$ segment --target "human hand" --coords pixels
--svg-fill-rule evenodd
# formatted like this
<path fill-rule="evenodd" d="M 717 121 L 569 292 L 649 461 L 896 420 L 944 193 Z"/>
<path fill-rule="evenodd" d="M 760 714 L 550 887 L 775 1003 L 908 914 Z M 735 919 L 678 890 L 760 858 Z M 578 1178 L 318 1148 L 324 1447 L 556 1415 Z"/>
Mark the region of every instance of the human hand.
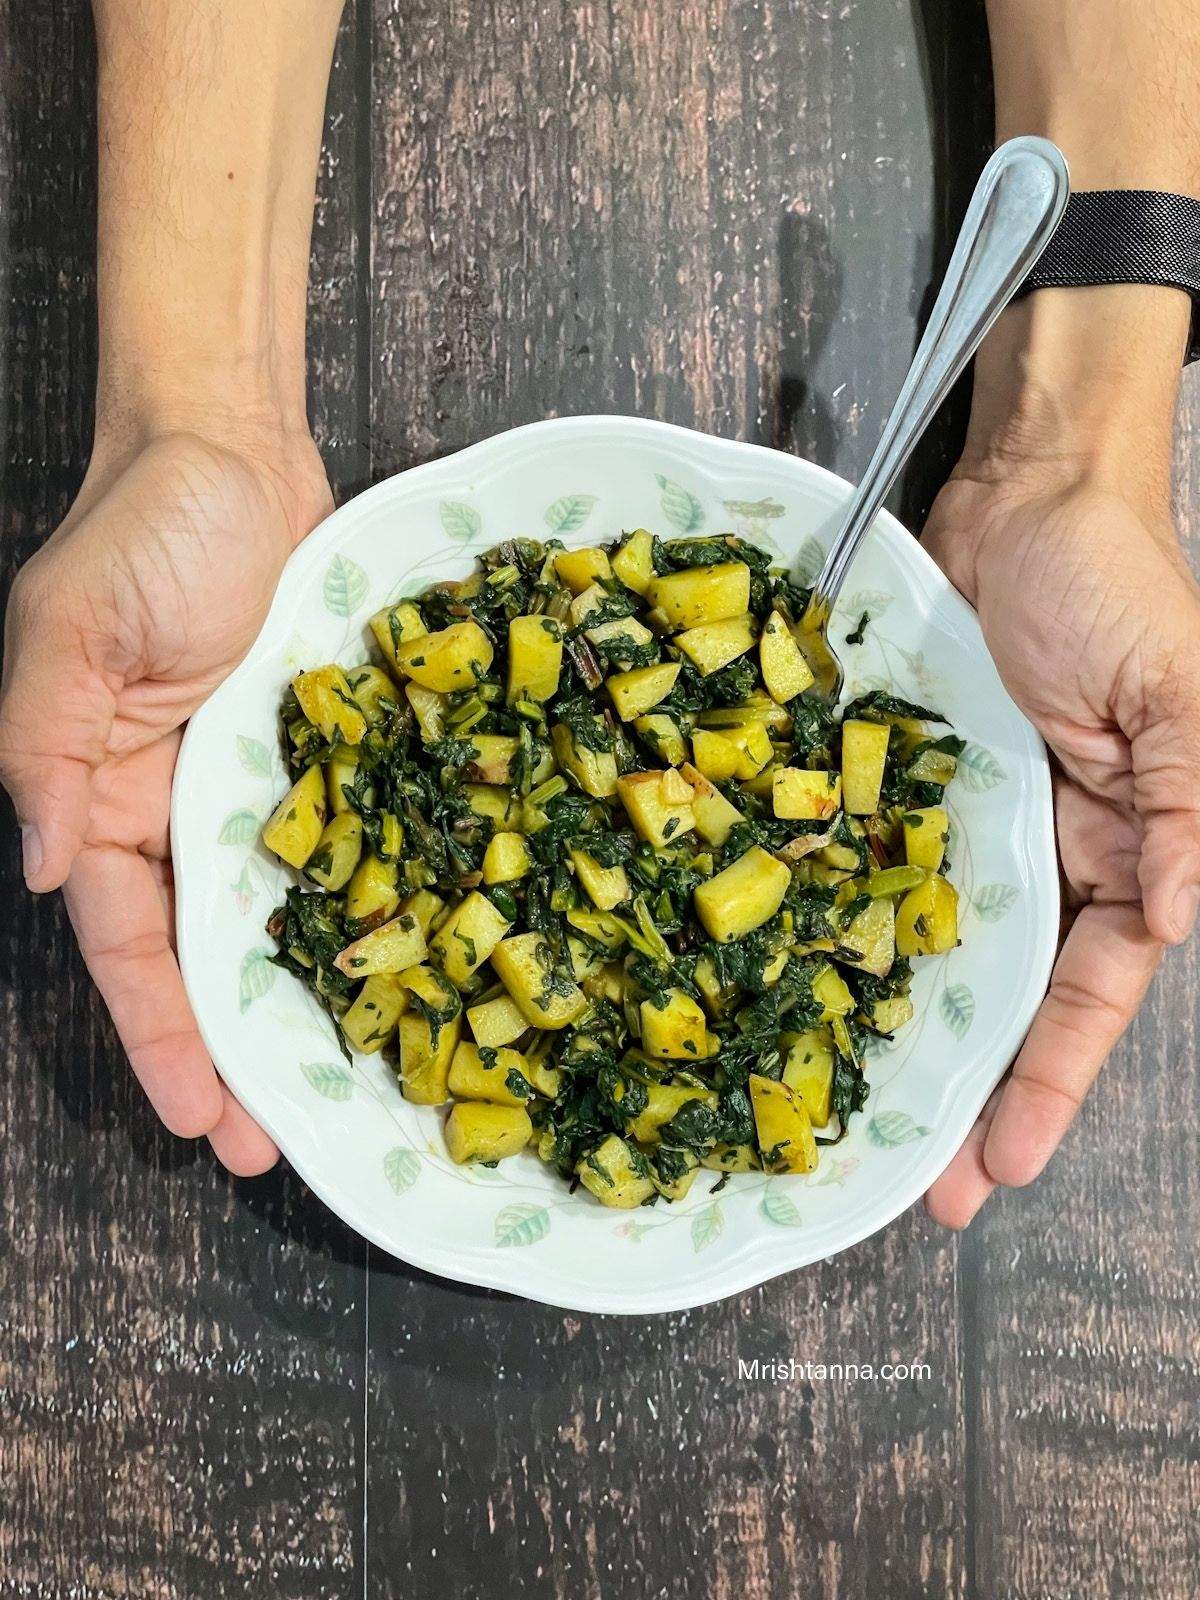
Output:
<path fill-rule="evenodd" d="M 157 437 L 130 451 L 101 451 L 66 522 L 18 574 L 8 609 L 0 722 L 0 777 L 13 798 L 23 836 L 25 876 L 30 888 L 43 893 L 61 886 L 84 958 L 110 1010 L 135 1072 L 167 1128 L 184 1137 L 208 1136 L 219 1158 L 236 1174 L 265 1171 L 278 1153 L 217 1077 L 191 1013 L 173 950 L 172 878 L 168 826 L 171 781 L 183 724 L 245 654 L 261 626 L 286 556 L 332 505 L 325 475 L 310 439 L 255 439 L 251 447 L 180 433 Z"/>
<path fill-rule="evenodd" d="M 1146 464 L 1113 472 L 1113 462 L 1044 458 L 1030 462 L 1005 451 L 967 459 L 934 505 L 924 542 L 976 609 L 1007 689 L 1043 735 L 1054 757 L 1056 820 L 1069 930 L 1046 997 L 1008 1079 L 992 1098 L 963 1147 L 926 1197 L 934 1217 L 950 1226 L 965 1226 L 996 1185 L 1023 1185 L 1038 1175 L 1063 1137 L 1105 1058 L 1136 1013 L 1166 945 L 1188 937 L 1200 902 L 1200 593 L 1181 553 L 1170 522 L 1167 472 Z"/>

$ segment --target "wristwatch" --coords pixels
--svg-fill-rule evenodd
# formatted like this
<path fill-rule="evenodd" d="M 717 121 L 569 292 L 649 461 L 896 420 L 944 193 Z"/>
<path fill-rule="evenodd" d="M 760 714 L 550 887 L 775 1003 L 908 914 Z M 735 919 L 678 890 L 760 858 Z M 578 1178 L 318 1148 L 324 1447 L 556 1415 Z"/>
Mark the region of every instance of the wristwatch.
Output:
<path fill-rule="evenodd" d="M 1200 200 L 1170 192 L 1123 190 L 1072 192 L 1060 224 L 1022 288 L 1021 294 L 1043 287 L 1073 287 L 1125 283 L 1172 286 L 1190 293 L 1194 304 L 1186 363 L 1200 359 Z"/>

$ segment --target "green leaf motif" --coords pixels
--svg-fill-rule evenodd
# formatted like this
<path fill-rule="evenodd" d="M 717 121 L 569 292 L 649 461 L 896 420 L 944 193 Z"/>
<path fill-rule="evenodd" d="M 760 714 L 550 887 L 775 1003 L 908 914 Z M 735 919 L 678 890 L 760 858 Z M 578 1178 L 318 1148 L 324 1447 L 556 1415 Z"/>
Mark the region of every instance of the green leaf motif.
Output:
<path fill-rule="evenodd" d="M 499 1248 L 522 1247 L 537 1243 L 547 1235 L 550 1229 L 550 1215 L 547 1207 L 524 1203 L 514 1203 L 503 1208 L 495 1218 L 495 1243 Z"/>
<path fill-rule="evenodd" d="M 702 528 L 705 516 L 702 504 L 695 496 L 681 486 L 661 474 L 656 474 L 656 480 L 661 491 L 661 505 L 664 516 L 681 534 L 690 534 Z"/>
<path fill-rule="evenodd" d="M 268 952 L 260 948 L 249 951 L 242 960 L 239 973 L 239 1009 L 244 1013 L 255 1000 L 262 997 L 271 989 L 279 969 L 270 961 Z"/>
<path fill-rule="evenodd" d="M 243 769 L 254 776 L 268 778 L 271 774 L 271 760 L 268 748 L 260 741 L 247 735 L 238 735 L 236 744 L 238 760 Z"/>
<path fill-rule="evenodd" d="M 994 755 L 978 743 L 967 743 L 959 758 L 958 776 L 964 788 L 972 792 L 981 793 L 990 790 L 1006 779 L 1006 773 Z"/>
<path fill-rule="evenodd" d="M 726 500 L 722 503 L 732 516 L 751 520 L 772 520 L 785 515 L 785 507 L 779 502 L 769 497 L 758 501 Z"/>
<path fill-rule="evenodd" d="M 544 514 L 544 519 L 553 536 L 561 537 L 574 533 L 584 526 L 596 502 L 596 496 L 587 494 L 575 494 L 562 497 L 551 504 Z"/>
<path fill-rule="evenodd" d="M 963 1039 L 971 1027 L 975 1015 L 976 1003 L 972 990 L 965 984 L 959 983 L 948 986 L 940 998 L 939 1009 L 942 1020 L 959 1041 Z"/>
<path fill-rule="evenodd" d="M 1015 887 L 1006 884 L 994 883 L 980 887 L 973 897 L 974 908 L 981 919 L 987 922 L 997 922 L 1007 915 L 1020 896 Z"/>
<path fill-rule="evenodd" d="M 697 1214 L 693 1219 L 691 1226 L 691 1239 L 694 1252 L 699 1253 L 711 1245 L 720 1235 L 724 1228 L 724 1216 L 718 1203 L 714 1201 Z"/>
<path fill-rule="evenodd" d="M 794 567 L 794 576 L 797 583 L 804 587 L 810 587 L 823 566 L 825 558 L 825 549 L 815 537 L 810 536 L 803 543 L 797 556 Z"/>
<path fill-rule="evenodd" d="M 230 886 L 233 892 L 236 904 L 240 913 L 245 916 L 251 910 L 257 890 L 248 860 L 243 866 L 236 882 Z"/>
<path fill-rule="evenodd" d="M 420 1175 L 421 1167 L 420 1158 L 410 1149 L 400 1145 L 390 1150 L 384 1158 L 384 1173 L 388 1183 L 395 1194 L 400 1195 L 412 1188 Z"/>
<path fill-rule="evenodd" d="M 873 1143 L 882 1148 L 895 1148 L 926 1136 L 931 1132 L 931 1128 L 917 1124 L 908 1112 L 894 1110 L 877 1113 L 869 1122 L 866 1132 Z"/>
<path fill-rule="evenodd" d="M 301 1071 L 312 1088 L 330 1101 L 343 1102 L 350 1100 L 354 1087 L 354 1081 L 344 1066 L 327 1063 L 301 1063 Z"/>
<path fill-rule="evenodd" d="M 479 513 L 470 504 L 446 501 L 439 505 L 439 515 L 443 530 L 450 539 L 460 542 L 469 542 L 479 537 L 482 531 L 482 523 Z"/>
<path fill-rule="evenodd" d="M 792 1198 L 773 1181 L 769 1181 L 764 1191 L 761 1206 L 762 1213 L 773 1223 L 779 1226 L 792 1227 L 801 1225 L 801 1215 Z"/>
<path fill-rule="evenodd" d="M 894 597 L 890 594 L 880 590 L 861 590 L 839 604 L 839 610 L 856 622 L 863 612 L 867 612 L 872 620 L 882 616 L 891 605 Z"/>
<path fill-rule="evenodd" d="M 218 837 L 218 842 L 222 844 L 244 846 L 254 840 L 260 827 L 260 820 L 254 812 L 243 807 L 229 814 L 222 825 Z"/>
<path fill-rule="evenodd" d="M 323 587 L 323 599 L 327 610 L 335 616 L 348 618 L 364 604 L 368 590 L 368 577 L 361 565 L 346 557 L 336 554 L 327 569 Z"/>

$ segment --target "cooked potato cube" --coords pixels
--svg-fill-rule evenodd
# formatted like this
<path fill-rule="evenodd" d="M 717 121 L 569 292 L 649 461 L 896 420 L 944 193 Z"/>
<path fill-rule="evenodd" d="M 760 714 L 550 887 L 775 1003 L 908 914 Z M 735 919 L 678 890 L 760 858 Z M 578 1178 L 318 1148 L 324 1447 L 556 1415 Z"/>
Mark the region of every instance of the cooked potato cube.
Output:
<path fill-rule="evenodd" d="M 842 954 L 838 958 L 845 964 L 881 977 L 889 973 L 896 958 L 894 902 L 885 896 L 877 899 L 851 920 L 840 941 L 840 949 L 861 951 L 859 959 L 853 960 Z"/>
<path fill-rule="evenodd" d="M 409 990 L 398 975 L 380 973 L 367 978 L 353 1003 L 340 1019 L 340 1026 L 354 1048 L 365 1054 L 377 1053 L 392 1035 L 400 1017 L 409 1007 Z"/>
<path fill-rule="evenodd" d="M 612 573 L 628 588 L 640 595 L 645 595 L 655 577 L 653 558 L 653 537 L 646 529 L 639 529 L 628 535 L 611 560 Z"/>
<path fill-rule="evenodd" d="M 631 890 L 628 876 L 623 866 L 604 867 L 584 849 L 571 849 L 570 854 L 577 877 L 595 906 L 602 911 L 609 911 L 630 898 Z"/>
<path fill-rule="evenodd" d="M 350 801 L 346 794 L 346 788 L 353 789 L 358 774 L 360 754 L 359 747 L 336 745 L 333 750 L 324 768 L 328 807 L 330 814 L 339 815 L 351 810 Z M 368 798 L 373 800 L 373 791 L 368 791 Z"/>
<path fill-rule="evenodd" d="M 835 1064 L 833 1042 L 827 1027 L 802 1031 L 788 1050 L 782 1081 L 802 1100 L 814 1127 L 824 1128 L 830 1120 L 832 1088 Z"/>
<path fill-rule="evenodd" d="M 502 940 L 491 953 L 491 962 L 494 970 L 528 1021 L 539 1028 L 554 1030 L 565 1028 L 578 1019 L 587 1006 L 586 997 L 573 981 L 554 967 L 551 948 L 541 933 L 531 932 Z"/>
<path fill-rule="evenodd" d="M 445 903 L 441 897 L 426 888 L 413 893 L 404 900 L 401 908 L 403 912 L 414 916 L 427 939 L 434 924 L 444 909 Z"/>
<path fill-rule="evenodd" d="M 294 868 L 303 868 L 317 847 L 322 835 L 327 813 L 325 782 L 322 767 L 314 766 L 307 769 L 293 785 L 263 827 L 262 838 L 266 847 Z"/>
<path fill-rule="evenodd" d="M 502 831 L 494 834 L 486 849 L 482 866 L 483 880 L 488 885 L 517 881 L 530 871 L 531 864 L 524 838 L 519 833 Z"/>
<path fill-rule="evenodd" d="M 688 762 L 680 768 L 681 774 L 693 788 L 692 807 L 696 831 L 707 842 L 716 846 L 724 845 L 733 826 L 744 819 L 743 814 L 731 802 L 726 799 L 704 775 Z"/>
<path fill-rule="evenodd" d="M 305 867 L 306 875 L 329 892 L 339 891 L 348 883 L 359 862 L 363 835 L 362 821 L 357 813 L 348 811 L 332 817 L 323 830 L 316 849 L 310 857 Z"/>
<path fill-rule="evenodd" d="M 577 596 L 598 580 L 606 580 L 612 577 L 612 569 L 608 556 L 604 550 L 594 547 L 581 547 L 560 552 L 554 558 L 555 571 L 560 580 Z"/>
<path fill-rule="evenodd" d="M 756 844 L 728 867 L 694 889 L 693 899 L 700 921 L 713 939 L 719 942 L 733 942 L 771 919 L 779 909 L 791 881 L 791 875 L 787 866 Z"/>
<path fill-rule="evenodd" d="M 774 610 L 763 625 L 759 649 L 762 678 L 768 692 L 778 704 L 785 704 L 810 687 L 815 680 L 814 674 L 794 638 L 786 620 L 779 611 Z"/>
<path fill-rule="evenodd" d="M 958 940 L 957 913 L 958 893 L 945 877 L 933 873 L 926 881 L 905 895 L 896 912 L 896 948 L 899 955 L 908 957 L 943 953 L 956 947 Z"/>
<path fill-rule="evenodd" d="M 714 782 L 727 782 L 736 776 L 742 757 L 738 747 L 721 733 L 697 727 L 693 732 L 692 740 L 694 764 L 705 777 Z"/>
<path fill-rule="evenodd" d="M 598 951 L 583 939 L 573 934 L 568 934 L 566 941 L 568 960 L 572 978 L 581 985 L 601 972 L 606 963 L 606 954 Z"/>
<path fill-rule="evenodd" d="M 460 1041 L 455 1050 L 449 1070 L 448 1084 L 451 1094 L 460 1099 L 487 1101 L 495 1104 L 524 1106 L 529 1096 L 524 1092 L 516 1092 L 508 1086 L 509 1073 L 519 1071 L 526 1084 L 524 1057 L 514 1050 L 502 1047 L 488 1050 L 485 1056 L 474 1043 Z"/>
<path fill-rule="evenodd" d="M 631 662 L 637 657 L 639 647 L 652 642 L 654 638 L 652 631 L 634 618 L 625 617 L 608 620 L 584 631 L 589 643 L 606 647 L 601 653 L 605 660 L 620 663 L 624 661 Z"/>
<path fill-rule="evenodd" d="M 486 674 L 492 664 L 494 652 L 491 641 L 476 622 L 470 620 L 455 623 L 441 630 L 401 643 L 395 652 L 399 670 L 422 687 L 443 694 L 470 687 Z"/>
<path fill-rule="evenodd" d="M 532 1124 L 527 1112 L 521 1107 L 480 1103 L 459 1103 L 453 1107 L 447 1119 L 444 1134 L 448 1155 L 457 1164 L 498 1161 L 516 1154 L 528 1144 L 533 1132 Z"/>
<path fill-rule="evenodd" d="M 748 1079 L 758 1144 L 764 1169 L 770 1172 L 807 1173 L 816 1169 L 818 1154 L 810 1117 L 804 1102 L 784 1083 L 753 1074 Z"/>
<path fill-rule="evenodd" d="M 751 572 L 742 562 L 731 562 L 687 569 L 656 578 L 650 583 L 647 596 L 652 606 L 661 611 L 671 627 L 685 629 L 741 616 L 749 610 Z"/>
<path fill-rule="evenodd" d="M 703 728 L 725 731 L 752 722 L 759 722 L 770 732 L 785 736 L 792 730 L 795 721 L 786 708 L 780 706 L 766 693 L 756 688 L 739 705 L 730 707 L 715 707 L 700 714 L 698 721 Z"/>
<path fill-rule="evenodd" d="M 617 767 L 614 750 L 592 750 L 576 739 L 570 728 L 561 723 L 555 725 L 551 732 L 553 750 L 559 765 L 575 778 L 584 792 L 597 798 L 605 798 L 617 792 Z M 596 718 L 597 730 L 603 734 L 607 733 L 601 718 Z"/>
<path fill-rule="evenodd" d="M 915 1007 L 911 999 L 904 995 L 898 995 L 888 999 L 875 1001 L 868 1006 L 863 1015 L 868 1026 L 878 1033 L 889 1037 L 913 1019 Z"/>
<path fill-rule="evenodd" d="M 752 649 L 757 637 L 757 622 L 752 614 L 701 625 L 678 634 L 674 640 L 675 645 L 689 658 L 704 676 L 719 670 Z"/>
<path fill-rule="evenodd" d="M 909 864 L 922 867 L 932 872 L 940 871 L 949 835 L 949 818 L 945 807 L 934 806 L 906 812 L 902 818 L 906 860 Z"/>
<path fill-rule="evenodd" d="M 410 912 L 402 914 L 354 941 L 338 954 L 334 962 L 339 971 L 352 978 L 369 976 L 375 973 L 399 973 L 422 962 L 427 952 L 425 937 L 417 920 Z"/>
<path fill-rule="evenodd" d="M 931 748 L 922 751 L 910 761 L 907 771 L 912 778 L 925 782 L 932 782 L 944 786 L 948 784 L 956 774 L 958 762 L 954 755 Z"/>
<path fill-rule="evenodd" d="M 346 676 L 339 666 L 332 664 L 296 675 L 291 685 L 301 709 L 310 722 L 319 728 L 324 738 L 331 743 L 342 743 L 352 746 L 360 743 L 366 731 L 367 720 L 355 700 Z"/>
<path fill-rule="evenodd" d="M 576 1170 L 581 1182 L 604 1206 L 621 1209 L 631 1209 L 641 1205 L 656 1192 L 649 1174 L 649 1164 L 644 1156 L 624 1140 L 611 1134 L 599 1147 L 579 1160 Z"/>
<path fill-rule="evenodd" d="M 709 956 L 705 955 L 697 961 L 694 977 L 704 1003 L 710 1015 L 718 1018 L 726 1012 L 736 995 L 736 986 L 724 985 L 719 978 L 716 967 Z"/>
<path fill-rule="evenodd" d="M 868 815 L 878 809 L 890 734 L 889 725 L 851 718 L 842 724 L 842 782 L 844 807 L 851 814 Z"/>
<path fill-rule="evenodd" d="M 725 1144 L 717 1144 L 713 1149 L 701 1158 L 701 1166 L 706 1169 L 734 1173 L 761 1170 L 761 1164 L 758 1154 L 754 1147 L 748 1144 Z"/>
<path fill-rule="evenodd" d="M 830 771 L 783 767 L 775 770 L 772 785 L 772 801 L 775 816 L 782 819 L 820 820 L 835 816 L 841 804 L 841 776 Z"/>
<path fill-rule="evenodd" d="M 561 625 L 555 620 L 544 615 L 517 616 L 509 622 L 508 643 L 509 648 L 507 692 L 508 702 L 526 701 L 541 704 L 553 697 L 557 691 L 561 672 L 563 637 Z"/>
<path fill-rule="evenodd" d="M 847 1016 L 853 1009 L 853 998 L 843 978 L 830 966 L 825 966 L 814 978 L 811 986 L 813 997 L 823 1008 L 822 1021 L 829 1021 L 834 1015 Z"/>
<path fill-rule="evenodd" d="M 681 989 L 673 988 L 666 992 L 665 1005 L 659 1006 L 651 997 L 642 1001 L 640 1007 L 642 1049 L 659 1059 L 698 1060 L 707 1055 L 707 1024 L 705 1014 L 699 1004 Z"/>
<path fill-rule="evenodd" d="M 414 713 L 423 742 L 432 743 L 442 738 L 445 732 L 446 697 L 415 682 L 407 682 L 404 687 L 404 693 Z"/>
<path fill-rule="evenodd" d="M 448 1097 L 448 1076 L 450 1064 L 461 1035 L 461 1000 L 447 980 L 427 966 L 419 966 L 404 975 L 407 986 L 432 1013 L 432 1018 L 415 1008 L 404 1013 L 398 1023 L 401 1085 L 406 1098 L 417 1104 L 434 1105 L 444 1103 Z"/>
<path fill-rule="evenodd" d="M 616 784 L 617 792 L 635 830 L 642 839 L 659 849 L 690 831 L 694 825 L 690 786 L 677 773 L 648 771 L 626 774 L 620 777 Z M 670 781 L 672 776 L 682 784 L 687 799 L 672 798 L 677 793 Z"/>
<path fill-rule="evenodd" d="M 529 1029 L 529 1024 L 511 996 L 506 994 L 468 1008 L 466 1015 L 475 1041 L 480 1047 L 495 1048 L 511 1044 Z"/>
<path fill-rule="evenodd" d="M 734 775 L 739 779 L 750 780 L 762 771 L 772 759 L 773 749 L 768 731 L 763 724 L 756 721 L 722 730 L 723 736 L 737 750 L 738 758 Z"/>
<path fill-rule="evenodd" d="M 647 1105 L 632 1121 L 627 1131 L 629 1137 L 643 1144 L 658 1142 L 662 1129 L 682 1107 L 692 1101 L 700 1100 L 715 1108 L 719 1100 L 715 1092 L 694 1086 L 650 1083 L 646 1087 Z"/>
<path fill-rule="evenodd" d="M 366 931 L 387 921 L 399 906 L 399 873 L 396 861 L 384 861 L 372 853 L 363 858 L 353 874 L 347 887 L 345 905 L 347 924 L 352 931 Z"/>
<path fill-rule="evenodd" d="M 514 831 L 521 818 L 522 810 L 520 801 L 505 787 L 494 785 L 467 783 L 462 787 L 462 793 L 473 813 L 490 821 L 495 829 L 502 831 Z"/>
<path fill-rule="evenodd" d="M 489 899 L 479 891 L 472 891 L 453 911 L 430 942 L 430 948 L 446 976 L 454 985 L 462 985 L 490 955 L 511 925 Z"/>
<path fill-rule="evenodd" d="M 669 1151 L 658 1153 L 658 1162 L 665 1168 L 665 1174 L 652 1159 L 650 1166 L 650 1175 L 657 1193 L 665 1199 L 675 1201 L 684 1198 L 690 1190 L 699 1170 L 699 1159 L 691 1150 L 673 1148 Z"/>
<path fill-rule="evenodd" d="M 472 731 L 468 736 L 474 752 L 466 764 L 467 775 L 476 782 L 492 785 L 509 785 L 512 780 L 512 769 L 521 742 L 514 736 L 480 734 Z"/>
<path fill-rule="evenodd" d="M 396 654 L 400 645 L 427 633 L 427 629 L 417 605 L 411 601 L 404 601 L 384 608 L 370 618 L 369 627 L 386 662 L 398 674 L 400 669 Z"/>
<path fill-rule="evenodd" d="M 396 685 L 386 672 L 372 665 L 362 665 L 347 670 L 346 677 L 356 704 L 361 711 L 369 726 L 376 726 L 382 723 L 390 710 L 394 710 L 401 703 Z"/>
<path fill-rule="evenodd" d="M 664 763 L 673 766 L 679 766 L 686 761 L 688 752 L 687 743 L 673 717 L 666 713 L 654 712 L 637 717 L 634 722 L 635 731 Z"/>
<path fill-rule="evenodd" d="M 648 711 L 671 692 L 680 671 L 680 665 L 676 662 L 637 668 L 611 675 L 605 683 L 621 721 L 629 722 Z"/>

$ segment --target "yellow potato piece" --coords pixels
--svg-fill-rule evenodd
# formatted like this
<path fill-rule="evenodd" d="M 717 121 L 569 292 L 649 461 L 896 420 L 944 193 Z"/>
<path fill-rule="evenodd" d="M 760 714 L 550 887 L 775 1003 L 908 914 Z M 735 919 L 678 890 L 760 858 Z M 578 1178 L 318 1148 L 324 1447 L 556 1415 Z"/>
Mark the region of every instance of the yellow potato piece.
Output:
<path fill-rule="evenodd" d="M 476 1043 L 481 1047 L 496 1048 L 511 1044 L 529 1029 L 530 1025 L 511 996 L 505 994 L 481 1003 L 467 1009 L 467 1020 Z"/>
<path fill-rule="evenodd" d="M 759 646 L 760 668 L 767 691 L 778 704 L 784 704 L 811 687 L 815 680 L 813 672 L 798 645 L 786 620 L 779 611 L 774 610 L 763 625 Z"/>
<path fill-rule="evenodd" d="M 890 733 L 889 725 L 849 718 L 842 726 L 842 784 L 844 809 L 852 814 L 869 815 L 878 809 Z"/>
<path fill-rule="evenodd" d="M 757 635 L 757 621 L 750 613 L 742 616 L 706 624 L 684 631 L 676 636 L 674 643 L 694 664 L 703 675 L 708 675 L 723 668 L 753 648 Z"/>
<path fill-rule="evenodd" d="M 703 567 L 687 569 L 656 578 L 648 585 L 647 598 L 673 628 L 686 629 L 743 615 L 749 610 L 751 572 L 744 562 L 730 562 Z"/>
<path fill-rule="evenodd" d="M 434 692 L 444 694 L 470 687 L 488 672 L 493 660 L 494 651 L 490 640 L 476 622 L 468 620 L 405 642 L 396 649 L 398 668 L 415 683 Z"/>
<path fill-rule="evenodd" d="M 577 1020 L 587 1006 L 586 997 L 576 984 L 554 968 L 551 948 L 541 934 L 535 932 L 517 935 L 501 941 L 491 953 L 492 967 L 530 1024 L 544 1029 L 559 1030 Z"/>
<path fill-rule="evenodd" d="M 670 693 L 680 672 L 680 666 L 678 662 L 657 664 L 615 674 L 606 679 L 606 686 L 621 721 L 630 722 L 655 706 Z"/>
<path fill-rule="evenodd" d="M 628 588 L 640 595 L 646 594 L 655 578 L 653 559 L 653 537 L 646 529 L 639 529 L 629 534 L 611 560 L 612 573 Z"/>
<path fill-rule="evenodd" d="M 521 700 L 541 704 L 553 697 L 558 688 L 563 650 L 562 626 L 554 619 L 542 615 L 514 617 L 509 623 L 507 700 L 511 704 Z"/>
<path fill-rule="evenodd" d="M 831 771 L 782 767 L 775 770 L 772 783 L 772 802 L 775 816 L 782 819 L 818 820 L 833 817 L 841 806 L 842 783 L 840 775 Z"/>
<path fill-rule="evenodd" d="M 558 553 L 554 559 L 555 570 L 560 580 L 577 596 L 599 580 L 609 580 L 613 574 L 608 555 L 601 549 L 594 547 L 582 547 Z"/>
<path fill-rule="evenodd" d="M 752 1073 L 749 1078 L 749 1088 L 759 1150 L 764 1168 L 771 1172 L 806 1173 L 816 1170 L 818 1154 L 811 1121 L 803 1100 L 784 1084 Z"/>
<path fill-rule="evenodd" d="M 333 664 L 298 674 L 292 681 L 292 689 L 302 710 L 309 721 L 317 727 L 328 742 L 353 746 L 360 743 L 366 731 L 367 720 L 356 702 L 345 674 L 339 666 Z"/>
<path fill-rule="evenodd" d="M 957 892 L 948 880 L 938 874 L 932 874 L 926 882 L 913 889 L 903 897 L 896 912 L 895 931 L 897 953 L 905 957 L 940 954 L 955 948 L 958 942 Z"/>
<path fill-rule="evenodd" d="M 660 848 L 681 838 L 694 827 L 694 815 L 691 802 L 691 788 L 679 775 L 666 772 L 648 771 L 622 775 L 616 782 L 617 792 L 635 830 L 646 842 Z M 686 799 L 674 798 L 675 791 L 669 786 L 672 774 L 682 784 Z"/>
<path fill-rule="evenodd" d="M 642 1049 L 659 1059 L 700 1060 L 707 1055 L 707 1023 L 704 1011 L 684 990 L 673 988 L 667 991 L 665 1006 L 660 1007 L 651 999 L 642 1000 L 640 1007 Z"/>
<path fill-rule="evenodd" d="M 327 813 L 325 781 L 321 767 L 314 766 L 307 769 L 293 785 L 263 827 L 262 838 L 265 846 L 294 868 L 302 868 L 316 849 L 321 838 Z"/>
<path fill-rule="evenodd" d="M 706 930 L 715 941 L 724 942 L 737 940 L 769 920 L 778 911 L 792 878 L 785 864 L 755 844 L 733 863 L 694 890 L 693 899 L 697 914 Z"/>
<path fill-rule="evenodd" d="M 457 986 L 464 984 L 492 953 L 510 926 L 508 921 L 485 895 L 473 890 L 452 912 L 432 939 L 429 948 L 448 979 Z"/>
<path fill-rule="evenodd" d="M 641 1205 L 656 1192 L 649 1174 L 649 1165 L 639 1152 L 616 1135 L 611 1135 L 595 1150 L 580 1160 L 576 1170 L 582 1184 L 604 1206 L 620 1209 L 631 1209 Z"/>
<path fill-rule="evenodd" d="M 949 818 L 945 807 L 935 806 L 908 811 L 902 819 L 906 862 L 936 872 L 940 871 L 949 835 Z"/>
<path fill-rule="evenodd" d="M 534 1130 L 527 1112 L 521 1107 L 480 1103 L 459 1103 L 454 1105 L 447 1119 L 444 1135 L 448 1154 L 456 1164 L 501 1160 L 520 1152 L 529 1142 Z"/>

